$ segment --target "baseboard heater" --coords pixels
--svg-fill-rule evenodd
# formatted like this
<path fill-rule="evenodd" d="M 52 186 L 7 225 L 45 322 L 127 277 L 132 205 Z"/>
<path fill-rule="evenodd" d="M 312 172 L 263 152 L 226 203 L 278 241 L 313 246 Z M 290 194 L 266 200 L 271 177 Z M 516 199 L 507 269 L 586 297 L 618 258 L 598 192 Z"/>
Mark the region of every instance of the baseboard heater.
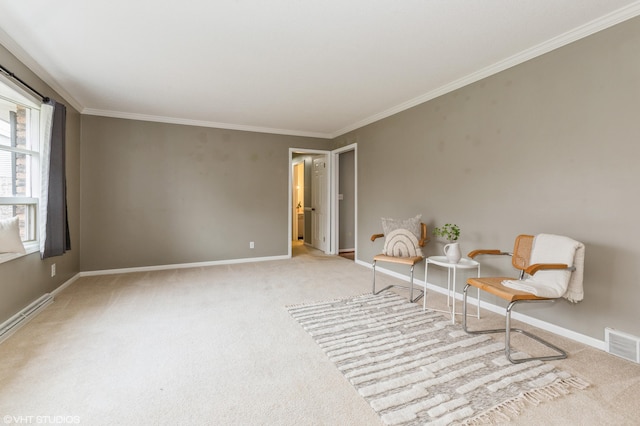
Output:
<path fill-rule="evenodd" d="M 607 327 L 605 330 L 605 339 L 607 352 L 637 363 L 640 363 L 640 338 L 627 333 L 626 333 Z"/>
<path fill-rule="evenodd" d="M 48 305 L 53 302 L 54 298 L 51 294 L 47 293 L 29 305 L 9 319 L 0 325 L 0 343 L 6 339 L 35 316 Z"/>

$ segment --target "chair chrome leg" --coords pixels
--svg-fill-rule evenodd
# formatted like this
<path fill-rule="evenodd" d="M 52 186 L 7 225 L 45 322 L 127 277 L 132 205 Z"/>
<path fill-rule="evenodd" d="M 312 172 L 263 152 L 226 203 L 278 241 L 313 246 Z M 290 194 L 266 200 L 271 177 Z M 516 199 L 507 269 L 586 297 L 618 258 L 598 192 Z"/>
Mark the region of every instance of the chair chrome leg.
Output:
<path fill-rule="evenodd" d="M 410 301 L 414 302 L 413 295 L 413 282 L 414 266 L 412 265 L 410 269 Z"/>
<path fill-rule="evenodd" d="M 391 284 L 381 289 L 376 292 L 375 281 L 375 276 L 376 260 L 374 260 L 372 264 L 373 277 L 372 282 L 372 294 L 376 295 L 384 291 L 394 287 L 398 287 L 410 290 L 410 294 L 409 299 L 411 303 L 415 302 L 424 296 L 424 290 L 417 290 L 421 292 L 414 300 L 413 295 L 413 284 L 414 270 L 414 266 L 411 266 L 410 275 L 410 286 L 404 286 Z"/>
<path fill-rule="evenodd" d="M 376 261 L 375 259 L 372 263 L 372 269 L 373 273 L 372 280 L 372 294 L 377 294 L 375 291 L 375 273 Z"/>
<path fill-rule="evenodd" d="M 531 300 L 520 300 L 511 302 L 507 308 L 506 322 L 505 349 L 505 353 L 508 359 L 513 363 L 520 363 L 533 360 L 555 360 L 567 358 L 567 353 L 562 349 L 539 337 L 527 331 L 517 328 L 510 328 L 511 312 L 514 306 L 518 303 L 523 303 L 530 302 L 528 303 L 545 302 L 554 302 L 554 300 L 543 300 L 539 301 Z M 511 350 L 510 341 L 510 331 L 520 333 L 544 345 L 557 353 L 556 355 L 541 356 L 537 357 L 522 358 L 516 359 L 512 358 L 510 354 Z"/>
<path fill-rule="evenodd" d="M 560 348 L 527 331 L 517 328 L 511 328 L 511 312 L 514 306 L 518 303 L 531 302 L 529 303 L 552 302 L 555 300 L 523 300 L 510 302 L 506 310 L 506 321 L 504 329 L 494 329 L 476 330 L 470 331 L 467 327 L 467 292 L 470 285 L 466 284 L 463 293 L 463 330 L 469 334 L 478 334 L 505 333 L 505 354 L 508 360 L 514 364 L 535 360 L 554 360 L 567 358 L 567 353 Z M 517 332 L 529 337 L 555 351 L 557 355 L 552 355 L 537 357 L 519 358 L 515 359 L 511 357 L 511 343 L 510 345 L 511 332 Z"/>
<path fill-rule="evenodd" d="M 414 276 L 414 265 L 411 266 L 410 275 L 410 300 L 412 303 L 417 301 L 424 296 L 424 290 L 417 290 L 421 292 L 420 293 L 416 298 L 413 298 Z"/>
<path fill-rule="evenodd" d="M 373 274 L 373 283 L 372 294 L 375 295 L 379 294 L 380 293 L 393 287 L 395 286 L 393 285 L 389 285 L 380 290 L 376 292 L 375 285 L 375 274 L 376 260 L 374 260 L 372 264 Z"/>

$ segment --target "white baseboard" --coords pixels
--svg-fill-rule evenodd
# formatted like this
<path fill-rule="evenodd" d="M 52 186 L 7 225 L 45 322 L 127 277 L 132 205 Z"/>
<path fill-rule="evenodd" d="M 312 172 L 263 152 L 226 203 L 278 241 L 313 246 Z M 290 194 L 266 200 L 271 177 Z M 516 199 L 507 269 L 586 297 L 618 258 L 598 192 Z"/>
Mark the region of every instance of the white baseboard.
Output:
<path fill-rule="evenodd" d="M 172 269 L 179 269 L 211 266 L 235 264 L 289 259 L 290 257 L 286 255 L 275 256 L 252 258 L 233 259 L 229 260 L 199 262 L 178 264 L 159 265 L 155 266 L 137 267 L 115 269 L 88 271 L 80 272 L 79 277 L 90 276 L 108 275 L 126 273 L 139 272 L 158 271 Z"/>
<path fill-rule="evenodd" d="M 357 259 L 355 259 L 355 263 L 366 267 L 371 268 L 372 266 L 370 262 L 365 262 L 361 260 Z M 403 277 L 405 280 L 406 278 L 406 276 L 400 276 Z"/>
<path fill-rule="evenodd" d="M 74 282 L 81 276 L 80 273 L 78 273 L 66 281 L 51 292 L 51 295 L 55 297 L 58 294 Z"/>
<path fill-rule="evenodd" d="M 596 339 L 536 318 L 528 316 L 518 312 L 512 311 L 511 317 L 514 319 L 536 327 L 587 345 L 602 350 L 606 350 L 606 346 L 605 341 Z M 481 301 L 481 308 L 505 316 L 507 307 L 495 305 L 485 301 Z M 476 306 L 476 299 L 470 293 L 470 297 L 467 302 Z M 432 284 L 428 284 L 428 288 L 438 288 L 446 295 L 446 290 Z M 462 294 L 456 293 L 456 300 L 462 301 Z"/>
<path fill-rule="evenodd" d="M 601 350 L 606 351 L 606 342 L 550 323 L 516 312 L 512 312 L 512 318 L 527 324 L 553 333 Z M 505 316 L 506 312 L 505 307 L 495 305 L 485 301 L 481 301 L 481 308 Z M 402 280 L 407 281 L 408 276 L 377 266 L 376 271 Z M 447 290 L 439 286 L 433 284 L 427 283 L 426 287 L 428 291 L 433 291 L 445 295 L 447 294 Z M 425 281 L 414 278 L 414 285 L 425 288 Z M 475 299 L 472 294 L 467 303 L 475 306 L 477 304 Z M 368 268 L 372 268 L 371 264 L 360 261 L 355 262 Z M 462 294 L 456 294 L 456 300 L 462 300 Z"/>

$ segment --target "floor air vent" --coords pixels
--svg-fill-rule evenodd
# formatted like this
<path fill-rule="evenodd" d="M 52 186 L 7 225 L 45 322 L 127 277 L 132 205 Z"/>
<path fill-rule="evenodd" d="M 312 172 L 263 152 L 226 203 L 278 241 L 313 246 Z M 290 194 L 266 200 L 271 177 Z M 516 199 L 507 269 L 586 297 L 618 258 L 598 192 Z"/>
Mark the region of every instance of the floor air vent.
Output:
<path fill-rule="evenodd" d="M 611 328 L 605 328 L 605 340 L 607 347 L 607 352 L 637 363 L 640 363 L 640 338 Z"/>

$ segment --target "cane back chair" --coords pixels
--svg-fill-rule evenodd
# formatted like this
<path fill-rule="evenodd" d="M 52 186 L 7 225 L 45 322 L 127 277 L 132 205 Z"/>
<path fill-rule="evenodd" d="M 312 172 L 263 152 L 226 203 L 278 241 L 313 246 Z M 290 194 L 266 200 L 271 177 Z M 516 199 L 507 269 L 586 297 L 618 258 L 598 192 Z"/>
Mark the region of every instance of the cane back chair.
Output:
<path fill-rule="evenodd" d="M 508 360 L 514 364 L 534 360 L 550 360 L 563 359 L 567 357 L 567 353 L 558 347 L 527 331 L 511 327 L 511 313 L 516 304 L 525 303 L 554 302 L 555 298 L 539 297 L 530 293 L 508 287 L 502 284 L 503 280 L 523 279 L 526 275 L 532 276 L 537 272 L 543 270 L 576 270 L 572 265 L 555 263 L 551 264 L 537 264 L 529 265 L 534 239 L 533 235 L 519 235 L 515 242 L 513 253 L 509 253 L 498 250 L 474 250 L 467 255 L 472 259 L 480 255 L 507 255 L 512 257 L 512 266 L 521 272 L 519 278 L 501 277 L 489 277 L 469 278 L 463 292 L 463 330 L 470 334 L 505 333 L 505 354 Z M 467 324 L 467 292 L 470 287 L 474 287 L 494 295 L 508 302 L 506 309 L 506 322 L 505 329 L 469 330 Z M 510 340 L 511 332 L 517 332 L 529 337 L 553 350 L 555 355 L 520 358 L 513 358 L 511 354 L 512 350 Z"/>
<path fill-rule="evenodd" d="M 424 256 L 421 253 L 414 256 L 393 256 L 380 253 L 382 254 L 375 255 L 372 263 L 373 275 L 373 286 L 372 293 L 375 295 L 393 287 L 398 287 L 408 289 L 410 292 L 409 299 L 412 303 L 424 296 L 424 290 L 418 290 L 420 293 L 414 299 L 413 294 L 413 286 L 414 270 L 415 266 L 424 260 Z M 396 264 L 406 265 L 410 267 L 410 273 L 409 286 L 395 285 L 389 285 L 377 291 L 376 290 L 376 266 L 378 262 L 384 262 Z M 423 248 L 430 239 L 427 232 L 427 225 L 424 223 L 420 223 L 420 229 L 421 233 L 420 238 L 418 241 L 418 246 Z M 375 234 L 371 236 L 371 241 L 374 241 L 379 238 L 385 237 L 385 234 Z"/>

